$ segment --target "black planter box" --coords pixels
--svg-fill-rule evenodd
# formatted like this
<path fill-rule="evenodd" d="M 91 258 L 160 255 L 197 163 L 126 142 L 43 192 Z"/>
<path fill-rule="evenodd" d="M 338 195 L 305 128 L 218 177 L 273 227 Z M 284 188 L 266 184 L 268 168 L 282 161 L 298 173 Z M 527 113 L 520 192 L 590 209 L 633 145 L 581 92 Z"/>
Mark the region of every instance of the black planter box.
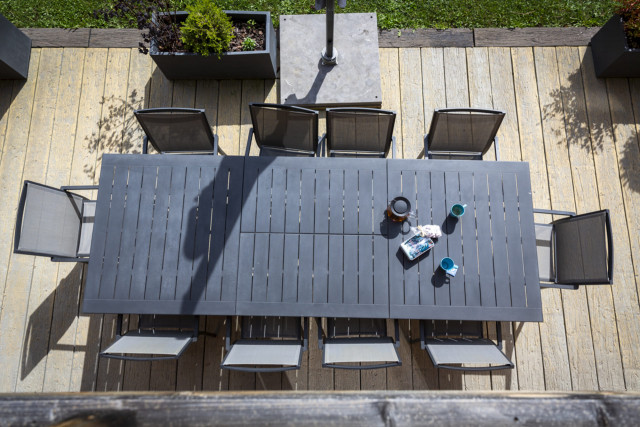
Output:
<path fill-rule="evenodd" d="M 598 77 L 640 77 L 640 49 L 629 49 L 624 31 L 623 22 L 620 16 L 615 15 L 595 34 L 591 40 L 592 52 L 594 63 L 595 72 Z"/>
<path fill-rule="evenodd" d="M 220 59 L 215 55 L 204 56 L 193 53 L 178 53 L 158 52 L 156 44 L 152 39 L 150 49 L 150 55 L 163 73 L 168 79 L 271 79 L 276 77 L 276 40 L 275 33 L 269 12 L 224 11 L 235 21 L 245 21 L 252 19 L 259 23 L 266 23 L 265 50 L 241 52 L 225 52 Z M 178 23 L 184 21 L 188 15 L 188 12 L 177 12 Z"/>
<path fill-rule="evenodd" d="M 31 39 L 22 32 L 9 21 L 4 16 L 0 14 L 0 79 L 27 79 L 30 58 L 31 48 Z"/>

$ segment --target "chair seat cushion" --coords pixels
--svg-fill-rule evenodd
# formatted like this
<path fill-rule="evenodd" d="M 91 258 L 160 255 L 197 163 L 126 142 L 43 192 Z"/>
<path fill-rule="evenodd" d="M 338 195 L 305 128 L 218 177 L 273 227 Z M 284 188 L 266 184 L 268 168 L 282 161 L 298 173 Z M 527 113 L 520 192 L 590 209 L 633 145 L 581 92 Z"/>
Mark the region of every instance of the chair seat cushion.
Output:
<path fill-rule="evenodd" d="M 343 338 L 345 339 L 330 339 L 325 341 L 324 346 L 324 364 L 361 362 L 400 362 L 398 357 L 392 338 L 372 339 Z"/>
<path fill-rule="evenodd" d="M 79 241 L 77 255 L 81 257 L 84 256 L 89 256 L 90 252 L 91 241 L 95 217 L 96 203 L 95 201 L 84 201 L 83 205 L 82 220 Z"/>
<path fill-rule="evenodd" d="M 238 340 L 233 345 L 227 354 L 222 364 L 224 366 L 231 366 L 248 365 L 252 366 L 263 365 L 292 366 L 300 366 L 302 347 L 302 341 L 292 340 Z"/>
<path fill-rule="evenodd" d="M 461 364 L 466 365 L 471 364 L 494 365 L 512 365 L 511 361 L 506 357 L 493 341 L 486 339 L 427 339 L 426 344 L 427 350 L 435 366 L 451 364 Z"/>
<path fill-rule="evenodd" d="M 170 355 L 177 356 L 192 342 L 192 332 L 166 331 L 156 331 L 155 333 L 150 331 L 131 331 L 117 340 L 102 353 L 108 354 L 141 354 Z"/>
<path fill-rule="evenodd" d="M 552 240 L 553 226 L 546 224 L 535 224 L 536 242 L 539 271 L 539 278 L 543 281 L 552 282 L 555 280 L 555 276 L 553 268 L 554 262 L 553 264 Z"/>

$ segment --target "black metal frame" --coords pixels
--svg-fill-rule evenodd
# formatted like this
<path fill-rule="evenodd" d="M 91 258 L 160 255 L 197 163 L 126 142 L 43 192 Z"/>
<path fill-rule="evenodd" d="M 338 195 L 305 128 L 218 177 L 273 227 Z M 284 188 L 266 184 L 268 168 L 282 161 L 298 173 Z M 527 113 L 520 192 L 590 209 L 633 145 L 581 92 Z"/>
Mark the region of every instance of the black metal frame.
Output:
<path fill-rule="evenodd" d="M 210 141 L 212 145 L 212 151 L 163 151 L 159 150 L 153 140 L 148 137 L 151 133 L 147 127 L 142 121 L 138 120 L 145 133 L 143 140 L 142 154 L 148 154 L 148 145 L 149 141 L 159 154 L 183 154 L 200 153 L 217 155 L 219 151 L 218 140 L 218 136 L 211 131 L 211 128 L 206 117 L 204 109 L 182 108 L 164 107 L 162 108 L 153 108 L 134 110 L 134 114 L 136 117 L 141 114 L 171 112 L 181 112 L 198 114 L 201 119 L 202 124 L 210 138 Z"/>
<path fill-rule="evenodd" d="M 435 368 L 442 369 L 464 371 L 489 371 L 509 369 L 513 369 L 515 365 L 512 362 L 507 365 L 502 365 L 478 367 L 468 367 L 436 364 L 428 347 L 426 341 L 424 320 L 419 320 L 420 336 L 420 346 L 422 350 L 426 350 Z M 502 352 L 502 339 L 501 322 L 496 322 L 496 333 L 497 343 L 495 343 L 496 347 Z M 458 339 L 471 341 L 476 340 L 490 340 L 483 335 L 483 333 L 478 336 L 471 338 L 458 337 Z"/>
<path fill-rule="evenodd" d="M 327 155 L 329 157 L 344 156 L 372 157 L 377 158 L 385 158 L 391 149 L 392 158 L 395 158 L 396 139 L 393 133 L 395 126 L 396 112 L 392 110 L 384 110 L 372 108 L 354 107 L 339 107 L 335 108 L 326 108 L 327 131 L 326 135 Z M 342 113 L 340 112 L 358 112 L 367 113 L 367 112 L 379 115 L 393 115 L 393 120 L 386 137 L 385 152 L 358 151 L 356 152 L 348 150 L 331 150 L 331 139 L 329 122 L 331 117 L 330 112 Z"/>
<path fill-rule="evenodd" d="M 599 280 L 581 280 L 574 283 L 559 283 L 557 276 L 557 257 L 555 233 L 555 228 L 553 228 L 552 235 L 553 261 L 554 279 L 554 283 L 541 282 L 539 286 L 543 287 L 578 290 L 580 284 L 588 285 L 593 284 L 613 284 L 614 254 L 612 229 L 609 210 L 605 209 L 577 215 L 573 212 L 565 211 L 541 209 L 534 209 L 533 212 L 542 214 L 567 216 L 571 218 L 593 216 L 605 213 L 605 227 L 607 235 L 607 241 L 608 257 L 607 261 L 608 277 L 608 281 L 604 282 Z M 551 225 L 552 227 L 559 222 L 567 221 L 565 217 L 542 225 Z"/>
<path fill-rule="evenodd" d="M 113 354 L 107 354 L 103 352 L 100 352 L 100 357 L 122 360 L 133 361 L 148 361 L 171 360 L 175 360 L 179 358 L 190 345 L 186 345 L 176 356 L 129 356 Z M 118 314 L 116 326 L 116 341 L 122 337 L 123 314 Z M 196 342 L 199 334 L 199 317 L 194 315 L 193 332 L 191 342 Z"/>
<path fill-rule="evenodd" d="M 91 201 L 87 197 L 71 192 L 71 190 L 77 191 L 90 190 L 98 190 L 98 185 L 72 186 L 62 186 L 58 188 L 44 184 L 29 180 L 25 180 L 23 183 L 23 187 L 19 201 L 16 218 L 16 224 L 14 234 L 14 253 L 36 256 L 48 256 L 41 253 L 37 253 L 29 251 L 18 250 L 18 243 L 20 239 L 25 205 L 26 201 L 26 189 L 28 184 L 32 184 L 54 190 L 68 193 L 81 198 L 85 201 Z M 83 262 L 87 263 L 89 261 L 89 257 L 72 257 L 50 256 L 52 262 Z M 80 217 L 82 217 L 82 212 L 80 212 Z"/>
<path fill-rule="evenodd" d="M 254 133 L 256 134 L 256 143 L 260 149 L 260 155 L 262 155 L 262 148 L 264 147 L 276 152 L 280 151 L 284 154 L 307 156 L 311 157 L 316 156 L 320 157 L 324 150 L 323 143 L 325 139 L 325 136 L 319 137 L 318 125 L 319 115 L 318 111 L 296 106 L 270 103 L 249 103 L 249 108 L 253 125 L 256 120 L 252 107 L 264 107 L 268 108 L 293 111 L 301 113 L 305 113 L 314 114 L 314 126 L 312 138 L 315 142 L 313 151 L 290 149 L 268 146 L 263 146 L 259 141 L 260 135 L 255 131 L 253 126 L 250 128 L 247 142 L 245 150 L 245 156 L 249 156 Z"/>
<path fill-rule="evenodd" d="M 342 338 L 329 338 L 328 333 L 326 339 L 325 337 L 324 330 L 322 326 L 322 318 L 315 318 L 317 326 L 318 344 L 318 348 L 323 351 L 322 367 L 327 368 L 358 370 L 366 370 L 383 368 L 401 366 L 402 362 L 399 357 L 398 350 L 400 344 L 399 329 L 399 323 L 398 319 L 393 319 L 394 323 L 394 339 L 387 336 L 378 338 L 356 337 L 350 338 L 346 337 Z M 350 365 L 330 364 L 324 363 L 324 343 L 325 339 L 338 340 L 348 343 L 366 342 L 374 340 L 382 340 L 386 338 L 389 339 L 393 342 L 395 351 L 398 358 L 398 363 L 387 363 L 371 365 Z"/>
<path fill-rule="evenodd" d="M 434 112 L 428 133 L 424 137 L 424 147 L 425 159 L 434 159 L 433 154 L 429 149 L 429 137 L 434 130 L 438 120 L 436 113 L 459 112 L 476 112 L 486 114 L 501 114 L 503 118 L 507 114 L 504 111 L 498 110 L 471 108 L 447 108 L 445 109 L 436 109 Z M 447 152 L 435 152 L 435 159 L 440 155 L 446 156 L 448 155 L 455 156 L 468 157 L 468 160 L 482 160 L 482 156 L 489 150 L 491 144 L 487 144 L 484 151 L 476 153 L 474 152 L 457 152 L 453 151 Z M 492 139 L 495 151 L 496 161 L 500 160 L 498 144 L 498 139 L 496 135 L 499 128 L 501 126 L 502 120 L 501 120 L 494 126 Z"/>
<path fill-rule="evenodd" d="M 295 366 L 289 366 L 268 368 L 264 367 L 260 368 L 256 367 L 230 366 L 225 366 L 224 363 L 227 358 L 232 347 L 231 340 L 231 333 L 232 317 L 227 315 L 226 323 L 225 349 L 227 353 L 220 364 L 221 369 L 232 370 L 246 372 L 260 372 L 264 373 L 275 372 L 281 372 L 300 369 L 302 361 L 302 355 L 308 348 L 308 317 L 302 317 L 303 325 L 301 330 L 300 327 L 300 321 L 297 322 L 298 330 L 298 334 L 301 340 L 270 340 L 252 339 L 252 344 L 260 345 L 265 344 L 273 345 L 274 344 L 278 345 L 280 343 L 283 345 L 293 342 L 302 342 L 301 351 L 299 357 L 298 364 Z M 239 316 L 240 318 L 245 316 Z"/>

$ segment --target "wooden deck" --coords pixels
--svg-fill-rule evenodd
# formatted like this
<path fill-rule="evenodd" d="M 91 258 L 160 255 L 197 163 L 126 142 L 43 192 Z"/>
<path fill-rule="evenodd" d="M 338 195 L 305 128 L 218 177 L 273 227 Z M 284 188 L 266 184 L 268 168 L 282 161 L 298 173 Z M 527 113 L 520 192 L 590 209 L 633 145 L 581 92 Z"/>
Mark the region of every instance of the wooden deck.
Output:
<path fill-rule="evenodd" d="M 501 159 L 530 162 L 535 207 L 585 212 L 605 208 L 612 210 L 616 270 L 613 286 L 582 287 L 579 291 L 542 290 L 545 322 L 504 324 L 506 352 L 517 365 L 514 370 L 488 374 L 436 372 L 417 342 L 417 322 L 401 321 L 401 367 L 364 372 L 323 370 L 315 339 L 305 356 L 302 370 L 280 374 L 252 374 L 221 371 L 219 365 L 223 352 L 223 318 L 201 318 L 202 329 L 219 335 L 202 336 L 178 362 L 129 363 L 97 358 L 101 347 L 113 341 L 115 316 L 83 315 L 79 311 L 85 269 L 81 264 L 53 263 L 47 259 L 12 254 L 15 217 L 22 181 L 28 179 L 54 186 L 94 183 L 103 152 L 140 152 L 142 135 L 132 113 L 134 108 L 172 106 L 204 108 L 226 154 L 242 154 L 250 126 L 248 102 L 277 102 L 277 81 L 167 81 L 148 58 L 135 49 L 75 48 L 33 48 L 28 81 L 22 82 L 0 81 L 0 259 L 0 285 L 3 289 L 0 319 L 0 392 L 120 390 L 348 390 L 352 389 L 563 390 L 640 390 L 640 306 L 638 301 L 640 254 L 640 79 L 596 79 L 589 49 L 584 47 L 488 48 L 385 48 L 380 50 L 384 108 L 399 113 L 395 133 L 400 154 L 407 159 L 423 156 L 422 136 L 429 127 L 433 108 L 474 106 L 500 109 L 508 112 L 499 133 Z"/>

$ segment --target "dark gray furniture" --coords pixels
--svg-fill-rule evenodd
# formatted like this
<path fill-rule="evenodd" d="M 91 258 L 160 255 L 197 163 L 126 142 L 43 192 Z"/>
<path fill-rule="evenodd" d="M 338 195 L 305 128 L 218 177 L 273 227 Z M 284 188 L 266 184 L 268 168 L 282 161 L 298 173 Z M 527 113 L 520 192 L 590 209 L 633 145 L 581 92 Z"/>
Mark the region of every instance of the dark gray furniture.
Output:
<path fill-rule="evenodd" d="M 532 201 L 528 163 L 518 162 L 439 161 L 403 160 L 388 162 L 388 197 L 404 196 L 409 200 L 417 217 L 413 223 L 441 225 L 443 233 L 433 249 L 412 262 L 407 259 L 399 247 L 401 242 L 414 235 L 405 224 L 389 223 L 389 276 L 390 318 L 481 320 L 506 320 L 542 321 L 541 301 L 536 252 Z M 455 277 L 448 277 L 438 265 L 443 257 L 450 257 L 460 267 Z M 459 220 L 449 216 L 450 207 L 456 203 L 467 204 L 466 213 Z"/>
<path fill-rule="evenodd" d="M 31 39 L 2 15 L 0 13 L 0 79 L 27 79 L 32 45 Z"/>
<path fill-rule="evenodd" d="M 394 320 L 394 338 L 387 335 L 387 319 L 327 318 L 326 333 L 322 325 L 322 319 L 316 317 L 318 333 L 318 347 L 323 353 L 322 366 L 331 368 L 364 370 L 400 366 L 401 362 L 397 350 L 399 346 L 399 326 L 398 319 Z"/>
<path fill-rule="evenodd" d="M 448 109 L 436 109 L 433 114 L 429 132 L 424 138 L 425 150 L 425 158 L 433 159 L 464 160 L 482 160 L 482 155 L 486 153 L 493 143 L 495 148 L 496 160 L 500 160 L 496 134 L 505 115 L 502 111 L 482 109 L 464 108 L 450 108 Z"/>
<path fill-rule="evenodd" d="M 501 323 L 496 321 L 497 343 L 484 337 L 483 323 L 478 321 L 426 320 L 420 320 L 420 335 L 421 349 L 426 350 L 436 368 L 455 370 L 476 371 L 488 371 L 506 369 L 510 369 L 515 366 L 511 361 L 502 351 Z"/>
<path fill-rule="evenodd" d="M 541 286 L 570 289 L 578 289 L 579 285 L 600 284 L 613 284 L 613 243 L 612 230 L 609 211 L 604 210 L 578 215 L 571 212 L 535 209 L 533 212 L 554 215 L 570 216 L 556 220 L 548 224 L 536 224 L 536 242 Z"/>
<path fill-rule="evenodd" d="M 104 155 L 84 303 L 86 312 L 240 315 L 326 317 L 542 321 L 529 172 L 527 163 L 336 158 Z M 400 250 L 399 243 L 413 235 L 407 223 L 390 223 L 385 213 L 388 201 L 400 195 L 409 199 L 417 217 L 410 224 L 440 224 L 445 232 L 432 250 L 410 263 Z M 447 279 L 437 265 L 443 256 L 451 256 L 461 268 L 455 278 Z M 456 222 L 446 217 L 450 206 L 456 202 L 467 203 L 467 213 Z"/>
<path fill-rule="evenodd" d="M 51 257 L 53 261 L 87 262 L 89 257 L 96 203 L 69 190 L 88 190 L 97 189 L 97 186 L 66 186 L 59 189 L 25 180 L 18 208 L 15 230 L 14 253 Z"/>
<path fill-rule="evenodd" d="M 241 338 L 231 345 L 232 326 L 232 318 L 228 317 L 226 323 L 226 334 L 225 345 L 227 353 L 220 366 L 223 369 L 235 370 L 249 372 L 277 372 L 300 369 L 303 354 L 308 348 L 308 318 L 288 317 L 245 316 L 238 319 L 241 324 Z"/>
<path fill-rule="evenodd" d="M 123 314 L 117 316 L 116 339 L 109 347 L 100 353 L 101 357 L 135 361 L 145 361 L 178 359 L 192 342 L 197 341 L 199 329 L 199 316 L 139 315 L 137 322 L 137 327 L 122 334 Z"/>
<path fill-rule="evenodd" d="M 148 141 L 158 153 L 203 153 L 218 154 L 218 140 L 217 135 L 213 134 L 203 109 L 179 108 L 150 108 L 152 109 L 137 110 L 133 112 L 146 134 L 143 140 L 143 154 L 148 154 Z"/>
<path fill-rule="evenodd" d="M 250 130 L 246 146 L 245 155 L 249 156 L 252 140 L 255 135 L 256 144 L 260 147 L 260 156 L 320 156 L 322 149 L 322 138 L 318 138 L 318 112 L 299 107 L 276 104 L 266 104 L 252 103 L 249 104 L 253 127 Z"/>
<path fill-rule="evenodd" d="M 391 149 L 392 158 L 395 158 L 395 139 L 393 132 L 396 115 L 393 111 L 365 108 L 331 108 L 326 110 L 326 120 L 327 128 L 326 141 L 328 155 L 332 157 L 338 156 L 355 157 L 386 157 Z"/>

